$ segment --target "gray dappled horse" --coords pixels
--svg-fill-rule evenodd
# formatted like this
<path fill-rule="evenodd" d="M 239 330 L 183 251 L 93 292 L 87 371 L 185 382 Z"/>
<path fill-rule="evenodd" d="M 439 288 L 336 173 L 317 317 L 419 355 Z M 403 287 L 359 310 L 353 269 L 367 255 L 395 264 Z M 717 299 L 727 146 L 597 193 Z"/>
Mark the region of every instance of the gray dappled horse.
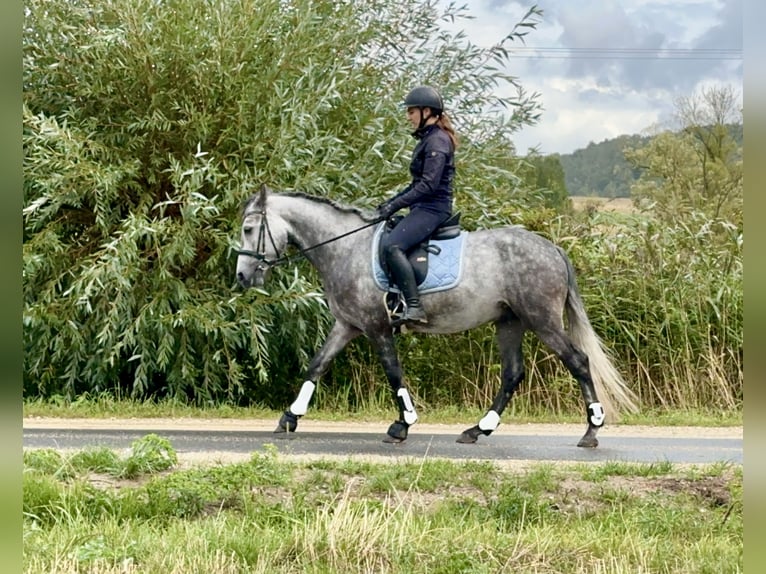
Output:
<path fill-rule="evenodd" d="M 411 327 L 412 332 L 443 334 L 462 332 L 490 322 L 495 325 L 502 366 L 502 384 L 488 412 L 476 425 L 464 431 L 457 442 L 474 444 L 480 435 L 489 436 L 497 427 L 502 413 L 524 376 L 522 337 L 530 329 L 556 354 L 579 383 L 585 404 L 587 430 L 577 446 L 597 447 L 597 431 L 604 425 L 606 414 L 616 415 L 618 407 L 636 410 L 635 398 L 611 363 L 586 314 L 577 289 L 572 265 L 563 251 L 546 239 L 517 225 L 465 233 L 462 280 L 452 289 L 423 295 L 422 301 L 429 323 Z M 325 341 L 310 362 L 299 395 L 281 417 L 275 432 L 293 432 L 307 409 L 316 384 L 335 356 L 359 335 L 365 335 L 376 350 L 399 408 L 399 417 L 388 429 L 385 442 L 401 442 L 407 438 L 409 427 L 418 420 L 414 404 L 402 380 L 402 370 L 394 345 L 394 335 L 381 291 L 374 280 L 370 262 L 376 217 L 370 213 L 323 198 L 297 193 L 274 193 L 264 187 L 245 203 L 236 271 L 237 280 L 244 288 L 263 285 L 269 268 L 288 259 L 284 254 L 288 245 L 293 245 L 315 266 L 321 277 L 327 303 L 335 321 Z M 563 326 L 564 310 L 568 320 L 568 333 Z"/>

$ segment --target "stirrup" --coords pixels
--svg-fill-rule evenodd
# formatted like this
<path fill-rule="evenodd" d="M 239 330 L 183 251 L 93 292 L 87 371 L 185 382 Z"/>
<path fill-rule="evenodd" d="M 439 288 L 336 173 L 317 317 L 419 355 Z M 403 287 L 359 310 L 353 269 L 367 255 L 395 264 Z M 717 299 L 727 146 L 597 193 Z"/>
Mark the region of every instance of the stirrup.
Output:
<path fill-rule="evenodd" d="M 401 317 L 394 322 L 394 326 L 406 324 L 422 324 L 420 325 L 428 324 L 428 319 L 424 309 L 420 306 L 415 307 L 406 307 Z"/>
<path fill-rule="evenodd" d="M 403 299 L 398 292 L 388 291 L 384 294 L 383 303 L 387 313 L 389 321 L 392 325 L 401 324 L 402 318 L 406 309 L 406 306 Z"/>

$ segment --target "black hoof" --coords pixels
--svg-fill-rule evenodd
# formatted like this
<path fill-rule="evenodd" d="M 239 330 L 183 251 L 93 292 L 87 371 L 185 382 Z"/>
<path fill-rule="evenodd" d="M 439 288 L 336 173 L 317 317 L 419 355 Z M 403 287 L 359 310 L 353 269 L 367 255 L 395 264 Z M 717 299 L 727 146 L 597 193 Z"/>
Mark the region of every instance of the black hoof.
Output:
<path fill-rule="evenodd" d="M 578 443 L 577 446 L 587 448 L 595 448 L 598 446 L 599 442 L 597 438 L 592 436 L 585 435 Z"/>
<path fill-rule="evenodd" d="M 388 435 L 387 435 L 381 440 L 385 443 L 390 444 L 398 444 L 402 443 L 406 440 L 405 439 L 393 437 Z"/>
<path fill-rule="evenodd" d="M 275 434 L 282 433 L 286 433 L 295 432 L 297 428 L 298 422 L 298 416 L 293 414 L 289 411 L 285 411 L 279 420 L 277 428 L 274 431 Z"/>
<path fill-rule="evenodd" d="M 472 444 L 477 442 L 479 436 L 489 434 L 481 430 L 477 425 L 471 428 L 464 431 L 456 441 L 457 443 L 466 444 Z"/>
<path fill-rule="evenodd" d="M 599 428 L 590 424 L 585 434 L 578 443 L 578 447 L 590 448 L 594 448 L 598 446 L 599 442 L 596 436 Z"/>
<path fill-rule="evenodd" d="M 387 435 L 383 440 L 383 442 L 395 444 L 400 443 L 407 439 L 409 425 L 403 421 L 396 421 L 388 428 Z"/>

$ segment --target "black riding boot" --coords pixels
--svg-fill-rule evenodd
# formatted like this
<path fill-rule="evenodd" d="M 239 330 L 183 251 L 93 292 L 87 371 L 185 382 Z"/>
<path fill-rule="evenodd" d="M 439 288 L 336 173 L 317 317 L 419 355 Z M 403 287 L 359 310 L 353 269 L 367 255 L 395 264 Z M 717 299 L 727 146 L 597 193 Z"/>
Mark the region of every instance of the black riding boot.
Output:
<path fill-rule="evenodd" d="M 388 249 L 387 257 L 387 261 L 390 273 L 394 282 L 403 293 L 406 304 L 405 312 L 399 322 L 420 323 L 424 324 L 428 322 L 426 314 L 421 305 L 416 279 L 411 265 L 405 253 L 399 247 L 392 247 Z"/>

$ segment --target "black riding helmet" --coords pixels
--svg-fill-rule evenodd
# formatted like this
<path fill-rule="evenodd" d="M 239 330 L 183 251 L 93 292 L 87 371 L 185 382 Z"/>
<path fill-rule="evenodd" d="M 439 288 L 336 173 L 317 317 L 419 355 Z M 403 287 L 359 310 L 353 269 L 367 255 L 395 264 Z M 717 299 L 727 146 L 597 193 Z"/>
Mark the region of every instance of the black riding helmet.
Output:
<path fill-rule="evenodd" d="M 407 95 L 402 105 L 406 107 L 418 107 L 421 111 L 421 129 L 425 121 L 422 115 L 422 109 L 427 107 L 431 109 L 436 116 L 440 116 L 444 110 L 443 100 L 439 92 L 435 89 L 429 86 L 420 86 L 411 90 Z"/>
<path fill-rule="evenodd" d="M 409 92 L 402 104 L 407 107 L 428 107 L 438 114 L 442 113 L 444 109 L 443 99 L 437 90 L 429 86 L 421 86 L 415 88 Z"/>

